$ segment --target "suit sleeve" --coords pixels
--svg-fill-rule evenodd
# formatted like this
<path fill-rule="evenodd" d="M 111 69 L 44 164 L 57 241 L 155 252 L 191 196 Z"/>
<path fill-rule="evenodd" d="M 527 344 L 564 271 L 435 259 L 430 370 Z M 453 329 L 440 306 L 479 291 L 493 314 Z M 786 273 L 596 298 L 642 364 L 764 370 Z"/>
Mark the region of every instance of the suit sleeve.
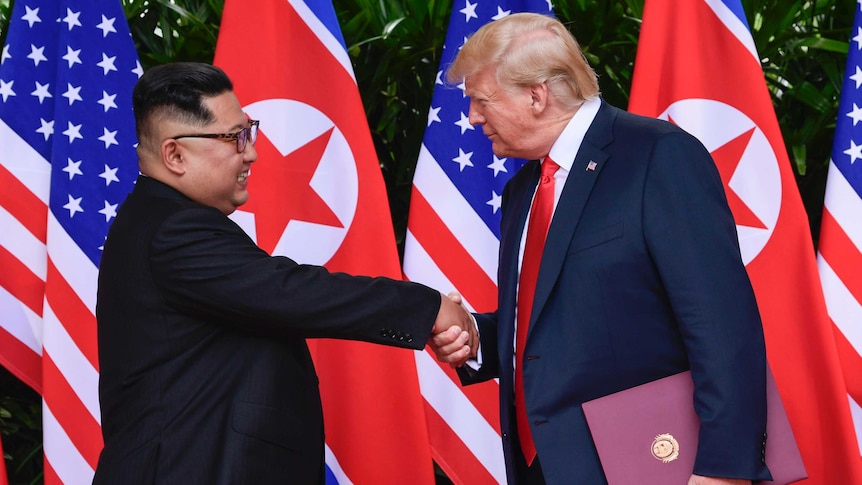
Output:
<path fill-rule="evenodd" d="M 661 136 L 651 156 L 644 194 L 644 221 L 646 242 L 668 296 L 685 343 L 695 385 L 695 408 L 701 420 L 700 438 L 694 471 L 701 475 L 734 478 L 765 479 L 771 478 L 763 460 L 766 421 L 765 350 L 762 326 L 754 294 L 740 255 L 734 220 L 728 206 L 722 182 L 710 155 L 696 139 L 680 131 Z"/>
<path fill-rule="evenodd" d="M 243 330 L 268 335 L 294 337 L 321 337 L 359 340 L 416 349 L 424 348 L 440 306 L 440 293 L 419 284 L 383 278 L 371 278 L 330 272 L 320 266 L 298 264 L 289 258 L 270 256 L 254 244 L 240 228 L 216 210 L 204 207 L 195 207 L 182 210 L 168 217 L 157 230 L 150 245 L 150 261 L 154 278 L 167 303 L 178 310 Z"/>

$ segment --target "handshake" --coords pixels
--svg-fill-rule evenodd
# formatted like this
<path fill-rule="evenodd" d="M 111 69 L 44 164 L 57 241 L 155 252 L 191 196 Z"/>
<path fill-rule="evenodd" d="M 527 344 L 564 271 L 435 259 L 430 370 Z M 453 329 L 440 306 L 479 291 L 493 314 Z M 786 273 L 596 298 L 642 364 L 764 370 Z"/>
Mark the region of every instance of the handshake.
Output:
<path fill-rule="evenodd" d="M 447 363 L 454 368 L 462 366 L 468 359 L 476 357 L 479 346 L 478 331 L 473 317 L 463 304 L 460 294 L 453 292 L 446 296 L 441 293 L 441 305 L 427 343 L 435 353 L 439 361 Z"/>

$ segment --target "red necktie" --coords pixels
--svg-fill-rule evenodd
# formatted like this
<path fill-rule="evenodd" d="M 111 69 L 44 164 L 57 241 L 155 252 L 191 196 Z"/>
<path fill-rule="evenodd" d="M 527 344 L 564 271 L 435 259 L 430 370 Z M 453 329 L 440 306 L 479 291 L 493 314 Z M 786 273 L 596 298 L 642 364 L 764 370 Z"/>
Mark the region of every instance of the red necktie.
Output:
<path fill-rule="evenodd" d="M 542 173 L 537 191 L 534 198 L 529 220 L 519 281 L 517 308 L 516 362 L 515 381 L 515 402 L 517 426 L 521 447 L 527 463 L 531 465 L 536 456 L 536 452 L 525 407 L 525 403 L 523 375 L 524 353 L 541 258 L 553 211 L 555 182 L 554 174 L 560 167 L 547 156 L 541 166 Z"/>

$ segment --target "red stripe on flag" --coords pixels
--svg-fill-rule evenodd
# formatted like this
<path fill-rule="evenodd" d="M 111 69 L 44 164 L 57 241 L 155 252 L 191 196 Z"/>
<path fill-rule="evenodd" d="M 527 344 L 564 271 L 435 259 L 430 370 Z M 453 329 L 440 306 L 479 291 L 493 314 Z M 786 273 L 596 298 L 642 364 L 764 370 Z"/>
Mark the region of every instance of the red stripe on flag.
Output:
<path fill-rule="evenodd" d="M 46 241 L 48 207 L 0 163 L 0 187 L 4 187 L 0 192 L 0 204 L 44 244 Z"/>
<path fill-rule="evenodd" d="M 44 461 L 44 485 L 63 485 L 62 481 L 56 472 L 51 465 L 46 455 Z"/>
<path fill-rule="evenodd" d="M 453 234 L 418 190 L 413 190 L 411 198 L 410 219 L 409 229 L 441 270 L 452 283 L 473 306 L 478 312 L 491 311 L 497 307 L 497 288 L 495 282 L 488 276 Z"/>
<path fill-rule="evenodd" d="M 822 256 L 859 303 L 862 304 L 862 259 L 862 254 L 831 214 L 828 209 L 824 207 L 822 217 L 819 251 Z"/>
<path fill-rule="evenodd" d="M 25 383 L 37 392 L 41 394 L 42 390 L 42 377 L 41 356 L 23 343 L 0 325 L 0 363 L 19 379 Z"/>
<path fill-rule="evenodd" d="M 60 425 L 71 441 L 90 466 L 95 470 L 103 445 L 100 424 L 95 420 L 63 375 L 46 352 L 43 358 L 43 366 L 45 389 L 43 397 Z"/>
<path fill-rule="evenodd" d="M 429 436 L 432 444 L 432 454 L 435 460 L 455 485 L 473 485 L 494 484 L 498 483 L 485 467 L 449 426 L 447 422 L 436 412 L 435 408 L 426 401 L 425 405 L 426 419 L 428 423 Z"/>
<path fill-rule="evenodd" d="M 468 398 L 476 409 L 493 429 L 500 435 L 501 431 L 499 413 L 499 387 L 495 380 L 489 381 L 477 384 L 466 386 L 461 386 L 457 372 L 446 364 L 439 362 L 430 347 L 426 347 L 426 349 L 434 360 L 448 377 L 459 387 L 461 392 Z"/>
<path fill-rule="evenodd" d="M 835 334 L 836 344 L 848 392 L 859 405 L 862 406 L 862 357 L 838 329 L 834 326 Z"/>
<path fill-rule="evenodd" d="M 55 314 L 79 349 L 95 369 L 99 370 L 97 346 L 97 337 L 96 320 L 93 314 L 81 300 L 49 258 L 48 263 L 48 273 L 46 291 L 46 298 Z"/>
<path fill-rule="evenodd" d="M 45 288 L 45 282 L 5 248 L 0 246 L 0 281 L 0 285 L 37 315 L 42 316 L 42 307 Z"/>
<path fill-rule="evenodd" d="M 0 459 L 0 485 L 8 485 L 8 476 L 5 463 L 5 459 Z M 6 456 L 3 451 L 2 444 L 0 444 L 0 457 Z"/>

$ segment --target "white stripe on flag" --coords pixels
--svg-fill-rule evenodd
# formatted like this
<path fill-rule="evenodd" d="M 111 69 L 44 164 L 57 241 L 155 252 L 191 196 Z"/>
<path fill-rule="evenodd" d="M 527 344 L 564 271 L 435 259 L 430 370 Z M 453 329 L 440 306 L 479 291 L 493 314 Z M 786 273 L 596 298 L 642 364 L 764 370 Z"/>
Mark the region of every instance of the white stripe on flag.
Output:
<path fill-rule="evenodd" d="M 840 170 L 836 167 L 835 163 L 830 161 L 827 177 L 828 185 L 824 200 L 824 206 L 860 252 L 862 252 L 862 205 L 862 200 Z"/>
<path fill-rule="evenodd" d="M 500 483 L 506 483 L 506 476 L 500 437 L 494 428 L 485 419 L 473 404 L 442 370 L 436 360 L 427 352 L 415 352 L 421 392 L 425 399 L 451 428 L 459 438 L 491 475 Z"/>
<path fill-rule="evenodd" d="M 721 21 L 728 29 L 744 46 L 749 52 L 755 61 L 760 65 L 760 60 L 752 36 L 747 25 L 742 22 L 725 3 L 720 0 L 705 0 L 705 3 L 714 11 Z"/>
<path fill-rule="evenodd" d="M 428 202 L 454 236 L 459 241 L 492 281 L 496 281 L 498 257 L 497 251 L 488 249 L 500 247 L 496 237 L 464 198 L 424 145 L 421 147 L 413 182 L 414 186 Z"/>
<path fill-rule="evenodd" d="M 37 238 L 22 224 L 2 206 L 0 207 L 0 247 L 5 249 L 21 262 L 35 275 L 43 281 L 46 279 L 47 267 L 47 257 L 46 246 Z"/>
<path fill-rule="evenodd" d="M 854 348 L 857 353 L 862 354 L 862 307 L 849 290 L 843 283 L 828 262 L 820 255 L 818 261 L 821 282 L 823 287 L 828 313 L 835 325 Z"/>
<path fill-rule="evenodd" d="M 860 455 L 862 455 L 862 406 L 854 401 L 853 398 L 848 395 L 848 399 L 850 404 L 851 416 L 852 414 L 856 434 L 857 438 L 857 442 L 860 448 Z"/>
<path fill-rule="evenodd" d="M 94 475 L 94 471 L 78 451 L 45 402 L 43 400 L 43 426 L 44 450 L 45 458 L 56 473 L 64 485 L 80 485 L 91 484 Z"/>
<path fill-rule="evenodd" d="M 455 286 L 445 275 L 408 228 L 405 238 L 405 247 L 410 247 L 410 258 L 405 260 L 403 266 L 403 271 L 407 279 L 411 281 L 418 281 L 445 294 L 447 294 L 455 289 Z M 462 294 L 462 299 L 466 307 L 473 312 L 473 307 L 466 298 Z"/>
<path fill-rule="evenodd" d="M 0 163 L 22 183 L 27 187 L 47 206 L 49 200 L 50 173 L 51 168 L 49 163 L 0 118 L 0 145 L 2 149 Z"/>
<path fill-rule="evenodd" d="M 356 81 L 351 61 L 345 49 L 340 42 L 309 8 L 302 0 L 289 0 L 290 5 L 292 6 L 314 34 L 333 56 L 356 83 Z"/>
<path fill-rule="evenodd" d="M 98 282 L 98 269 L 74 241 L 56 219 L 54 213 L 49 213 L 48 222 L 48 250 L 51 261 L 69 285 L 93 315 L 95 315 L 96 301 Z"/>
<path fill-rule="evenodd" d="M 351 480 L 347 476 L 341 467 L 338 461 L 328 444 L 325 447 L 325 462 L 328 467 L 337 480 L 338 485 L 353 485 Z"/>
<path fill-rule="evenodd" d="M 99 374 L 72 339 L 64 326 L 60 322 L 50 306 L 46 304 L 44 308 L 44 335 L 43 350 L 51 359 L 67 382 L 95 420 L 100 424 L 100 410 L 98 398 L 98 390 Z"/>
<path fill-rule="evenodd" d="M 0 285 L 0 315 L 2 315 L 2 322 L 0 322 L 0 326 L 38 355 L 41 355 L 42 351 L 41 345 L 42 327 L 41 318 L 30 310 L 27 306 L 23 304 Z"/>

